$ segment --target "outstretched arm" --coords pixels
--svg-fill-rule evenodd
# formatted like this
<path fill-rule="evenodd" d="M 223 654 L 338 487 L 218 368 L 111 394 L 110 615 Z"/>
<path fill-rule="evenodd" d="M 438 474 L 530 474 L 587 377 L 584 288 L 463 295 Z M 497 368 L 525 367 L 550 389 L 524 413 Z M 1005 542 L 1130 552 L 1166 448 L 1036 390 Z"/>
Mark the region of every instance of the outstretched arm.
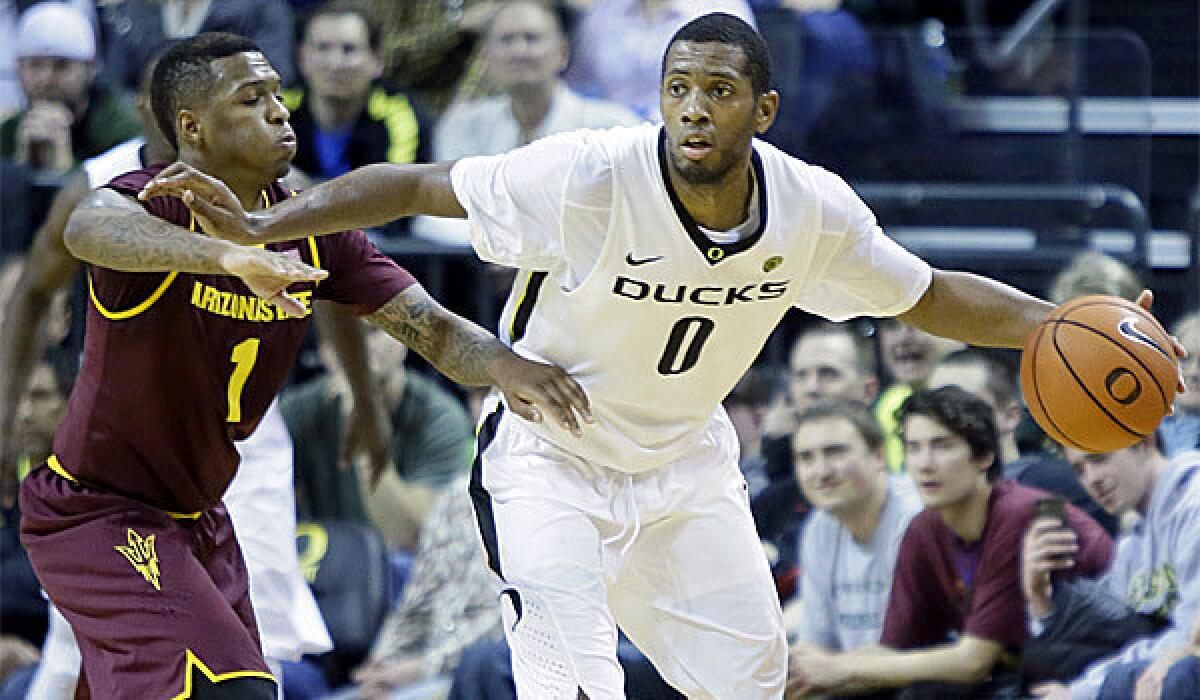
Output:
<path fill-rule="evenodd" d="M 366 318 L 421 355 L 450 379 L 467 386 L 493 385 L 504 392 L 508 406 L 521 417 L 534 422 L 540 422 L 546 410 L 566 428 L 577 435 L 581 434 L 579 418 L 591 423 L 590 405 L 583 389 L 560 368 L 527 360 L 517 355 L 481 327 L 448 311 L 433 299 L 418 285 L 413 284 Z"/>
<path fill-rule="evenodd" d="M 88 181 L 84 175 L 78 174 L 70 179 L 55 197 L 45 221 L 36 236 L 13 293 L 0 317 L 4 321 L 0 328 L 0 502 L 6 502 L 14 480 L 13 469 L 16 457 L 12 443 L 17 406 L 26 389 L 32 369 L 44 346 L 43 328 L 55 294 L 67 286 L 78 267 L 78 261 L 67 251 L 63 239 L 63 232 L 71 212 L 88 191 Z"/>
<path fill-rule="evenodd" d="M 244 247 L 225 241 L 195 234 L 147 212 L 135 200 L 108 189 L 99 189 L 85 197 L 68 221 L 64 235 L 67 248 L 79 259 L 113 270 L 136 272 L 176 271 L 181 272 L 232 275 L 241 278 L 252 292 L 291 315 L 300 316 L 306 311 L 304 305 L 286 292 L 287 287 L 296 282 L 321 280 L 329 274 L 281 254 L 260 249 Z"/>
<path fill-rule="evenodd" d="M 450 180 L 451 163 L 419 164 L 372 164 L 357 169 L 293 196 L 270 208 L 248 213 L 224 183 L 184 163 L 177 162 L 165 169 L 147 184 L 139 196 L 143 199 L 166 195 L 180 197 L 202 223 L 207 231 L 240 243 L 266 243 L 382 225 L 399 218 L 420 214 L 444 217 L 464 218 L 466 213 L 454 194 Z"/>
<path fill-rule="evenodd" d="M 1053 310 L 1054 306 L 1003 283 L 984 277 L 969 273 L 935 269 L 929 288 L 913 308 L 899 316 L 900 320 L 929 333 L 979 346 L 1020 348 L 1042 319 Z"/>

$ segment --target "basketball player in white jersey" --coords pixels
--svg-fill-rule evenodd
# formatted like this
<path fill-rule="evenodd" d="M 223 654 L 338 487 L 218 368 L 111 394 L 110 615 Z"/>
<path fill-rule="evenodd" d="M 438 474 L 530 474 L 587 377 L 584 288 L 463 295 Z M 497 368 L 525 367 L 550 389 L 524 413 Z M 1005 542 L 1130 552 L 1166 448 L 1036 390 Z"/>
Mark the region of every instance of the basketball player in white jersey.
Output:
<path fill-rule="evenodd" d="M 223 500 L 232 518 L 249 572 L 250 592 L 265 657 L 278 678 L 284 661 L 299 659 L 304 654 L 326 652 L 333 647 L 315 600 L 300 570 L 295 543 L 295 508 L 292 442 L 277 403 L 273 403 L 252 436 L 235 444 L 241 456 L 241 465 Z M 28 329 L 39 328 L 51 304 L 25 304 L 26 296 L 36 292 L 43 296 L 69 283 L 79 265 L 62 244 L 63 215 L 57 228 L 53 211 L 48 224 L 43 226 L 19 288 L 9 304 L 25 310 L 24 326 L 7 339 L 0 367 L 18 372 L 21 363 L 12 361 L 12 354 L 36 356 L 37 334 Z M 89 190 L 102 186 L 120 174 L 174 159 L 174 151 L 159 133 L 150 114 L 144 89 L 137 99 L 138 113 L 149 136 L 128 141 L 84 162 L 81 174 L 72 180 L 56 198 L 55 208 L 66 215 Z M 30 700 L 65 700 L 74 696 L 81 657 L 70 626 L 54 606 L 49 606 L 49 625 L 40 663 L 27 696 Z M 20 342 L 29 345 L 23 352 L 11 344 Z"/>
<path fill-rule="evenodd" d="M 247 214 L 223 185 L 179 163 L 170 167 L 142 195 L 180 194 L 209 229 L 244 244 L 370 226 L 411 214 L 469 217 L 473 246 L 482 259 L 523 270 L 502 319 L 505 340 L 524 356 L 560 364 L 585 388 L 593 419 L 527 422 L 496 401 L 483 418 L 471 488 L 489 563 L 503 581 L 502 603 L 519 697 L 533 699 L 622 698 L 624 685 L 615 654 L 618 624 L 674 687 L 691 698 L 778 698 L 783 695 L 787 652 L 777 597 L 750 515 L 733 429 L 720 404 L 789 308 L 797 307 L 837 321 L 857 316 L 895 316 L 932 333 L 980 345 L 1019 347 L 1052 305 L 984 277 L 933 269 L 883 235 L 870 211 L 841 179 L 756 139 L 775 119 L 779 96 L 771 89 L 766 46 L 751 27 L 729 15 L 711 13 L 686 25 L 672 39 L 664 59 L 661 101 L 665 124 L 551 136 L 510 153 L 431 165 L 371 165 L 335 179 L 268 210 Z"/>

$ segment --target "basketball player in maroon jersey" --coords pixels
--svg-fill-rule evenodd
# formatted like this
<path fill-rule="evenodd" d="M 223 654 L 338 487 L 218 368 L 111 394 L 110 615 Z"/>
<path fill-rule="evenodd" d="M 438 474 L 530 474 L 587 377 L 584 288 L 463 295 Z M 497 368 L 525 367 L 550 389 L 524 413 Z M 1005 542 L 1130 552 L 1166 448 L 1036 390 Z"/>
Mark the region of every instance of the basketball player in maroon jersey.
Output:
<path fill-rule="evenodd" d="M 50 458 L 26 478 L 21 487 L 22 538 L 42 585 L 73 627 L 84 659 L 78 695 L 108 698 L 276 698 L 277 688 L 262 657 L 240 551 L 221 499 L 238 465 L 233 441 L 249 436 L 285 380 L 304 336 L 314 298 L 343 304 L 415 349 L 447 376 L 465 385 L 497 385 L 530 420 L 555 419 L 576 432 L 589 410 L 581 388 L 560 369 L 520 359 L 481 328 L 446 311 L 426 294 L 410 275 L 376 250 L 360 230 L 247 248 L 206 236 L 180 199 L 160 196 L 141 204 L 135 196 L 162 166 L 126 173 L 84 199 L 64 235 L 70 251 L 86 262 L 91 300 L 81 369 Z M 290 195 L 278 182 L 295 153 L 296 142 L 278 94 L 280 78 L 251 41 L 225 34 L 203 34 L 170 48 L 155 69 L 152 96 L 156 119 L 183 161 L 222 180 L 247 208 L 268 206 Z"/>

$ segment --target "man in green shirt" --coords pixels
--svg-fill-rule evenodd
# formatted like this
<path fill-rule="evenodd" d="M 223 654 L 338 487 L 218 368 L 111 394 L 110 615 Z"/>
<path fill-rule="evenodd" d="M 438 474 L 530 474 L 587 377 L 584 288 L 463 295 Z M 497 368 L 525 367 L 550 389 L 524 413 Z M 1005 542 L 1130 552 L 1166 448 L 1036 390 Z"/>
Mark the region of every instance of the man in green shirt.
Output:
<path fill-rule="evenodd" d="M 465 472 L 471 460 L 473 435 L 471 421 L 461 401 L 430 379 L 404 368 L 405 348 L 388 340 L 386 334 L 370 331 L 367 339 L 370 368 L 392 425 L 391 468 L 372 475 L 364 464 L 342 469 L 339 463 L 352 405 L 348 384 L 339 370 L 286 391 L 282 399 L 282 409 L 294 442 L 297 514 L 300 519 L 335 519 L 374 524 L 383 533 L 392 549 L 413 549 L 426 514 L 438 491 Z M 327 366 L 337 368 L 336 362 L 326 361 Z"/>

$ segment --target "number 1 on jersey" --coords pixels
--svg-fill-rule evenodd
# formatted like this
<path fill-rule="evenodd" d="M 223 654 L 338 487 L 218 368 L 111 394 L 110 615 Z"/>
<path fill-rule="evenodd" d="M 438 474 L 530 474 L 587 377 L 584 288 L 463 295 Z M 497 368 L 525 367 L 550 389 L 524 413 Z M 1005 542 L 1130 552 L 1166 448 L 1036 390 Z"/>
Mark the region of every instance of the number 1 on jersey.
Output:
<path fill-rule="evenodd" d="M 701 350 L 715 327 L 715 322 L 708 318 L 695 316 L 680 318 L 672 328 L 665 348 L 657 367 L 659 373 L 663 375 L 681 374 L 691 369 L 697 364 Z M 686 340 L 687 348 L 680 360 L 680 352 Z"/>
<path fill-rule="evenodd" d="M 227 422 L 236 423 L 241 422 L 241 397 L 243 389 L 256 361 L 260 343 L 260 338 L 247 338 L 233 347 L 230 360 L 234 365 L 234 369 L 230 377 L 227 392 L 227 399 L 228 409 Z"/>

